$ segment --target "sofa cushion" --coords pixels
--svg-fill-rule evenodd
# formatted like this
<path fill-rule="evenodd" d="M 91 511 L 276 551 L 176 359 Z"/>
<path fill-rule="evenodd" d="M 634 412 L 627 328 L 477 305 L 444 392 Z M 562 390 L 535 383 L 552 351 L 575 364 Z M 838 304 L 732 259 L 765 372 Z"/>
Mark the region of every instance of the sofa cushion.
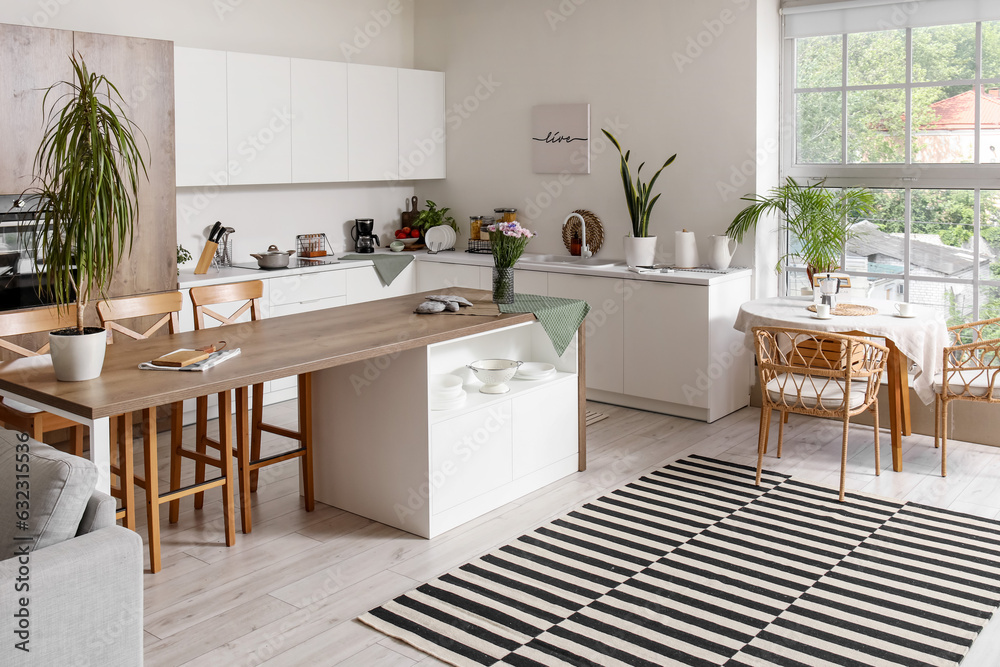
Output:
<path fill-rule="evenodd" d="M 40 549 L 69 539 L 75 536 L 97 481 L 97 469 L 89 460 L 63 453 L 38 441 L 28 440 L 27 461 L 19 460 L 18 442 L 15 434 L 9 431 L 0 443 L 0 508 L 12 519 L 0 521 L 0 560 L 14 556 L 19 542 L 16 537 L 35 536 L 35 540 L 29 544 L 31 549 Z M 27 491 L 29 507 L 28 531 L 18 529 L 15 513 L 19 492 Z M 27 478 L 18 479 L 18 474 L 26 474 Z"/>

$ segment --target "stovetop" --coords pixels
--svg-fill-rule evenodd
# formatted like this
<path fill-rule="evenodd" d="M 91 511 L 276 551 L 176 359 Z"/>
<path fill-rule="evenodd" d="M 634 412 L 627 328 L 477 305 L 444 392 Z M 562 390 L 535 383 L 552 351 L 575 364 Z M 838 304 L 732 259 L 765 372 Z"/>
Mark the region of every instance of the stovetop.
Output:
<path fill-rule="evenodd" d="M 271 272 L 292 269 L 297 269 L 337 264 L 341 261 L 332 256 L 325 257 L 307 258 L 294 257 L 290 258 L 288 266 L 274 269 L 266 269 L 259 266 L 256 261 L 245 263 L 233 263 L 232 268 L 267 271 Z"/>

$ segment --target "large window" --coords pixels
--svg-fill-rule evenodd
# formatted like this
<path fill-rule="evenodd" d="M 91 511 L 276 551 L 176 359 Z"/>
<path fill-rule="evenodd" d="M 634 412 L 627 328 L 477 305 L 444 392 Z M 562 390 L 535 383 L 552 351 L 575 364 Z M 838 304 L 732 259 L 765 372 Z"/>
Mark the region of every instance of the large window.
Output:
<path fill-rule="evenodd" d="M 786 30 L 784 115 L 793 129 L 783 155 L 783 172 L 805 183 L 825 178 L 827 187 L 868 186 L 877 194 L 878 210 L 871 218 L 856 221 L 841 264 L 854 277 L 855 290 L 873 298 L 909 301 L 935 307 L 954 322 L 1000 316 L 1000 20 L 976 20 L 944 25 L 905 25 L 906 14 L 901 21 L 876 23 L 879 29 L 833 34 L 789 35 Z M 786 274 L 789 293 L 806 284 L 804 267 L 792 266 Z M 835 25 L 853 25 L 846 19 Z"/>

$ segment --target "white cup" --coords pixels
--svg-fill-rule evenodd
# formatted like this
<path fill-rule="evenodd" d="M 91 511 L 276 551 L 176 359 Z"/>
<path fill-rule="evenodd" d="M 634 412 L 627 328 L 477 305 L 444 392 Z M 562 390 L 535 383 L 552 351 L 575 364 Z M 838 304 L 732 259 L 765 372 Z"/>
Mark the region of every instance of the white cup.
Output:
<path fill-rule="evenodd" d="M 816 317 L 824 319 L 829 318 L 831 314 L 829 304 L 816 304 Z"/>
<path fill-rule="evenodd" d="M 895 304 L 894 308 L 897 314 L 903 317 L 912 317 L 915 313 L 915 309 L 912 303 L 904 302 L 900 302 Z"/>

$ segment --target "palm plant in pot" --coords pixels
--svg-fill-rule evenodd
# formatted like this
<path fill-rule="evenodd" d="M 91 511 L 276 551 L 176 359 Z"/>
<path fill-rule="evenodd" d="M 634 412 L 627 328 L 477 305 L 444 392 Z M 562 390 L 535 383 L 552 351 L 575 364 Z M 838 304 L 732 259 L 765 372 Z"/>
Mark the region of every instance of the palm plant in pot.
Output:
<path fill-rule="evenodd" d="M 810 283 L 814 274 L 831 272 L 838 269 L 846 242 L 857 235 L 852 229 L 854 219 L 871 216 L 875 209 L 875 197 L 871 191 L 863 187 L 836 189 L 825 187 L 825 180 L 811 185 L 801 185 L 789 176 L 784 184 L 772 188 L 766 195 L 747 195 L 741 199 L 752 203 L 737 215 L 725 233 L 740 243 L 746 234 L 755 229 L 761 217 L 778 212 L 782 217 L 782 228 L 789 236 L 789 250 L 779 258 L 775 269 L 778 273 L 792 259 L 797 258 L 805 264 Z"/>
<path fill-rule="evenodd" d="M 646 162 L 641 163 L 633 180 L 629 163 L 630 151 L 624 151 L 615 137 L 606 129 L 601 130 L 618 150 L 620 155 L 620 171 L 631 224 L 631 234 L 624 238 L 626 260 L 629 266 L 648 266 L 654 263 L 655 252 L 657 237 L 648 235 L 648 228 L 651 211 L 661 195 L 651 196 L 653 188 L 662 171 L 676 160 L 676 153 L 667 159 L 647 184 L 641 181 L 641 171 Z"/>
<path fill-rule="evenodd" d="M 147 177 L 145 163 L 134 136 L 142 133 L 123 111 L 124 100 L 115 86 L 102 75 L 91 74 L 81 57 L 72 56 L 73 81 L 56 83 L 47 90 L 43 99 L 46 129 L 34 160 L 33 185 L 22 195 L 36 201 L 36 211 L 22 231 L 37 263 L 38 272 L 58 309 L 77 305 L 77 326 L 50 333 L 51 354 L 57 379 L 71 381 L 91 379 L 100 375 L 106 346 L 105 330 L 84 325 L 87 304 L 96 295 L 104 297 L 117 266 L 132 242 L 140 177 Z"/>

